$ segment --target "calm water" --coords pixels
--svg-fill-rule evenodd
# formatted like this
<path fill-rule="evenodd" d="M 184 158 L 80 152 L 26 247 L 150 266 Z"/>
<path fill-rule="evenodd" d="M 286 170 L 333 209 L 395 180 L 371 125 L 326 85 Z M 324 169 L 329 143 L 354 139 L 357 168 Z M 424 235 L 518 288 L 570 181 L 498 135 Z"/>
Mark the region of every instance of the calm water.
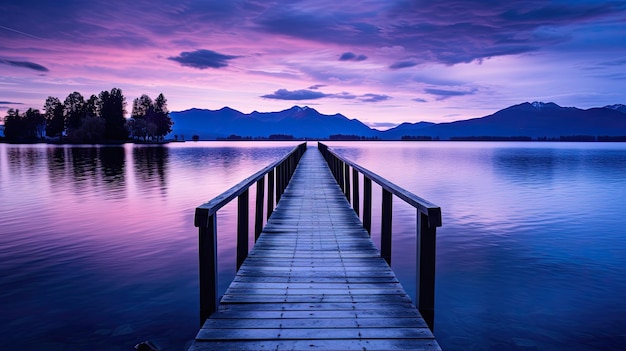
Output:
<path fill-rule="evenodd" d="M 289 151 L 296 143 L 239 143 L 201 142 L 170 144 L 166 146 L 80 147 L 0 144 L 0 349 L 45 350 L 130 350 L 137 341 L 152 340 L 164 350 L 183 350 L 198 328 L 197 265 L 197 233 L 193 225 L 193 209 Z M 626 344 L 626 245 L 626 145 L 593 143 L 499 143 L 403 142 L 347 143 L 328 143 L 348 157 L 442 207 L 444 226 L 438 230 L 436 318 L 435 333 L 445 350 L 623 350 Z M 409 293 L 414 294 L 414 211 L 395 200 L 393 267 Z M 225 289 L 234 271 L 233 205 L 220 212 L 218 219 L 221 289 Z"/>

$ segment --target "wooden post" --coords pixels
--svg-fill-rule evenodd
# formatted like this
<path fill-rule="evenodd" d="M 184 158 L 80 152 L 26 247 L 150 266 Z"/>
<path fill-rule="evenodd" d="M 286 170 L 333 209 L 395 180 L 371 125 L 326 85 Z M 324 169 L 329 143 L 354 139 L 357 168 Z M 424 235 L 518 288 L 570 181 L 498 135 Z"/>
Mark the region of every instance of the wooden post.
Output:
<path fill-rule="evenodd" d="M 363 216 L 363 225 L 366 230 L 371 234 L 372 209 L 372 180 L 364 175 L 364 193 Z"/>
<path fill-rule="evenodd" d="M 280 167 L 280 180 L 281 178 L 280 185 L 280 192 L 281 198 L 284 191 L 284 190 L 286 187 L 286 166 L 285 162 L 283 162 Z"/>
<path fill-rule="evenodd" d="M 294 157 L 290 156 L 286 159 L 286 180 L 284 186 L 287 187 L 291 177 L 293 164 L 293 158 Z"/>
<path fill-rule="evenodd" d="M 272 170 L 268 172 L 268 187 L 267 208 L 267 218 L 268 220 L 273 212 L 274 208 L 274 176 L 275 173 L 273 169 Z"/>
<path fill-rule="evenodd" d="M 264 176 L 257 181 L 256 192 L 255 220 L 255 243 L 258 238 L 263 228 L 263 210 L 264 202 L 265 180 Z"/>
<path fill-rule="evenodd" d="M 417 237 L 417 277 L 416 281 L 418 285 L 416 290 L 417 296 L 416 301 L 418 309 L 420 313 L 428 325 L 432 332 L 434 329 L 434 310 L 435 288 L 435 272 L 436 238 L 436 226 L 430 227 L 429 224 L 428 216 L 417 209 L 418 224 L 417 225 L 418 230 Z"/>
<path fill-rule="evenodd" d="M 283 162 L 276 167 L 276 203 L 278 204 L 282 194 L 282 190 L 283 172 Z"/>
<path fill-rule="evenodd" d="M 248 236 L 249 214 L 248 205 L 249 207 L 249 190 L 247 189 L 238 197 L 237 226 L 237 264 L 236 266 L 238 270 L 247 256 L 248 252 Z"/>
<path fill-rule="evenodd" d="M 386 260 L 389 265 L 391 265 L 391 258 L 392 236 L 392 212 L 393 194 L 385 189 L 383 189 L 382 193 L 381 236 L 381 256 Z"/>
<path fill-rule="evenodd" d="M 338 167 L 338 182 L 342 191 L 345 195 L 345 186 L 344 179 L 345 181 L 344 174 L 344 162 L 339 160 Z"/>
<path fill-rule="evenodd" d="M 354 167 L 352 172 L 353 186 L 352 192 L 353 202 L 353 208 L 358 217 L 359 216 L 360 210 L 360 197 L 359 190 L 360 192 L 359 185 L 359 174 L 358 172 Z"/>
<path fill-rule="evenodd" d="M 198 215 L 200 211 L 196 211 L 196 220 L 199 225 L 199 276 L 200 310 L 200 326 L 202 326 L 207 318 L 216 310 L 218 302 L 217 279 L 217 238 L 216 231 L 217 233 L 216 215 Z"/>
<path fill-rule="evenodd" d="M 345 185 L 344 193 L 349 203 L 351 202 L 351 197 L 350 193 L 351 189 L 350 182 L 350 166 L 346 163 L 345 162 L 344 171 L 344 187 Z"/>

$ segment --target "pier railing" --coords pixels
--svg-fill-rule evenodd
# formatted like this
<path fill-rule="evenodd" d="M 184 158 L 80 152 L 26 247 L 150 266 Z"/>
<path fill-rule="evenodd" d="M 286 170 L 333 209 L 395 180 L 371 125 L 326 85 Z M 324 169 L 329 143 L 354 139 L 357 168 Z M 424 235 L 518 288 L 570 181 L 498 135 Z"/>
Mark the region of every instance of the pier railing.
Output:
<path fill-rule="evenodd" d="M 263 228 L 263 210 L 265 202 L 267 207 L 267 218 L 269 218 L 290 180 L 301 157 L 306 149 L 306 142 L 299 145 L 281 159 L 267 166 L 211 200 L 197 207 L 195 213 L 194 225 L 199 229 L 199 277 L 200 299 L 200 325 L 216 310 L 218 304 L 217 263 L 217 211 L 236 198 L 238 202 L 237 219 L 237 266 L 238 270 L 248 254 L 249 220 L 249 188 L 256 183 L 255 220 L 255 242 Z M 267 197 L 265 193 L 265 181 L 267 177 Z"/>
<path fill-rule="evenodd" d="M 420 197 L 398 186 L 369 170 L 335 153 L 326 145 L 318 142 L 318 148 L 326 160 L 333 175 L 356 213 L 360 216 L 360 190 L 359 173 L 363 176 L 363 206 L 362 220 L 364 228 L 371 233 L 372 213 L 372 181 L 378 184 L 382 188 L 381 223 L 381 241 L 380 246 L 381 256 L 391 265 L 392 235 L 392 212 L 393 195 L 407 203 L 417 210 L 416 256 L 416 306 L 432 331 L 434 319 L 435 264 L 436 228 L 442 226 L 441 211 L 439 207 Z"/>

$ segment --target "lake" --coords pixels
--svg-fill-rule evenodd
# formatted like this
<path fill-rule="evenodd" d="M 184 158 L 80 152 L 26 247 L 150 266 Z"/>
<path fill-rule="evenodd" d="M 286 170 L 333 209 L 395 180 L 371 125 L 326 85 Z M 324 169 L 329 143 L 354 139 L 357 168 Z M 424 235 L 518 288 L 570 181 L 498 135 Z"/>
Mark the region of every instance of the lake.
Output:
<path fill-rule="evenodd" d="M 184 350 L 198 329 L 197 232 L 193 225 L 194 209 L 294 148 L 296 142 L 188 142 L 154 146 L 143 145 L 103 146 L 22 145 L 0 144 L 0 349 L 32 350 L 130 350 L 138 341 L 151 340 L 164 350 Z M 626 143 L 328 142 L 337 152 L 442 207 L 443 227 L 438 228 L 435 333 L 444 350 L 622 350 L 626 344 L 626 227 Z M 392 267 L 410 295 L 414 294 L 415 211 L 394 198 L 394 235 Z M 234 206 L 229 205 L 218 213 L 220 288 L 224 292 L 235 271 Z M 375 186 L 373 214 L 380 213 L 380 189 Z M 378 243 L 380 221 L 374 220 L 372 238 Z"/>

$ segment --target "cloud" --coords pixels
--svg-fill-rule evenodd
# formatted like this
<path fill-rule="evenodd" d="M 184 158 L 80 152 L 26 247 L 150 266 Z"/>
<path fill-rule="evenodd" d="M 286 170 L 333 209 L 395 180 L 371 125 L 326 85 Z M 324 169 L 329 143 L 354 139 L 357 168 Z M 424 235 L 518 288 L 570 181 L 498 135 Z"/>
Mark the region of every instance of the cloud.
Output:
<path fill-rule="evenodd" d="M 343 93 L 332 94 L 331 97 L 342 99 L 346 99 L 350 100 L 358 98 L 357 97 L 357 96 L 347 92 L 341 92 Z"/>
<path fill-rule="evenodd" d="M 350 52 L 346 52 L 342 54 L 339 59 L 341 61 L 363 61 L 367 59 L 367 56 L 366 56 L 362 54 L 357 55 L 357 54 Z"/>
<path fill-rule="evenodd" d="M 279 89 L 273 93 L 261 96 L 263 98 L 269 99 L 288 100 L 310 100 L 323 98 L 328 96 L 328 95 L 318 91 L 308 90 L 298 90 L 290 91 L 286 89 Z"/>
<path fill-rule="evenodd" d="M 618 59 L 609 61 L 601 62 L 600 65 L 603 66 L 621 66 L 626 65 L 626 58 L 621 58 L 623 59 Z"/>
<path fill-rule="evenodd" d="M 387 95 L 375 94 L 370 93 L 361 95 L 355 95 L 348 92 L 344 92 L 331 94 L 327 94 L 320 91 L 316 91 L 308 89 L 296 90 L 291 91 L 286 89 L 280 89 L 271 94 L 262 95 L 261 98 L 283 100 L 311 100 L 325 98 L 330 98 L 352 100 L 358 100 L 362 102 L 378 102 L 391 99 L 391 97 Z"/>
<path fill-rule="evenodd" d="M 427 100 L 422 98 L 413 98 L 415 99 L 411 99 L 414 101 L 424 103 L 422 102 L 427 102 Z"/>
<path fill-rule="evenodd" d="M 399 61 L 394 63 L 389 66 L 389 68 L 394 70 L 399 69 L 411 67 L 416 66 L 418 63 L 414 61 L 408 60 L 410 61 Z"/>
<path fill-rule="evenodd" d="M 0 105 L 22 105 L 22 103 L 6 101 L 0 101 Z"/>
<path fill-rule="evenodd" d="M 475 88 L 468 91 L 448 90 L 431 88 L 427 88 L 423 90 L 425 93 L 436 96 L 438 101 L 447 99 L 451 97 L 470 95 L 474 94 L 479 90 Z"/>
<path fill-rule="evenodd" d="M 368 94 L 364 94 L 358 98 L 363 102 L 376 102 L 385 101 L 391 99 L 391 97 L 387 95 L 371 94 L 372 93 Z"/>
<path fill-rule="evenodd" d="M 16 67 L 25 68 L 41 72 L 49 72 L 49 69 L 39 64 L 27 61 L 16 61 L 0 59 L 0 63 Z"/>
<path fill-rule="evenodd" d="M 373 128 L 392 128 L 398 126 L 398 123 L 386 122 L 369 122 L 371 123 L 367 123 L 367 125 Z"/>
<path fill-rule="evenodd" d="M 392 69 L 406 68 L 411 61 L 415 65 L 425 63 L 440 63 L 448 65 L 478 61 L 498 56 L 514 55 L 538 51 L 572 39 L 572 27 L 600 21 L 617 25 L 623 20 L 624 2 L 608 2 L 597 4 L 590 2 L 576 3 L 566 2 L 555 4 L 545 0 L 513 0 L 504 2 L 492 1 L 443 0 L 406 1 L 365 1 L 356 8 L 335 2 L 324 4 L 328 11 L 320 11 L 320 7 L 305 1 L 293 2 L 270 8 L 254 19 L 254 23 L 264 31 L 324 44 L 348 44 L 362 49 L 367 48 L 374 50 L 384 47 L 400 47 L 413 56 L 414 60 L 392 64 Z M 351 60 L 359 56 L 350 51 L 341 55 L 340 60 Z"/>
<path fill-rule="evenodd" d="M 307 88 L 309 89 L 316 90 L 323 87 L 327 86 L 328 85 L 320 84 L 316 84 L 318 85 L 314 85 Z"/>
<path fill-rule="evenodd" d="M 220 68 L 228 66 L 228 61 L 239 57 L 241 56 L 224 55 L 211 50 L 200 49 L 192 52 L 181 52 L 179 56 L 167 58 L 170 60 L 178 62 L 183 66 L 191 67 L 199 69 L 216 68 Z"/>

